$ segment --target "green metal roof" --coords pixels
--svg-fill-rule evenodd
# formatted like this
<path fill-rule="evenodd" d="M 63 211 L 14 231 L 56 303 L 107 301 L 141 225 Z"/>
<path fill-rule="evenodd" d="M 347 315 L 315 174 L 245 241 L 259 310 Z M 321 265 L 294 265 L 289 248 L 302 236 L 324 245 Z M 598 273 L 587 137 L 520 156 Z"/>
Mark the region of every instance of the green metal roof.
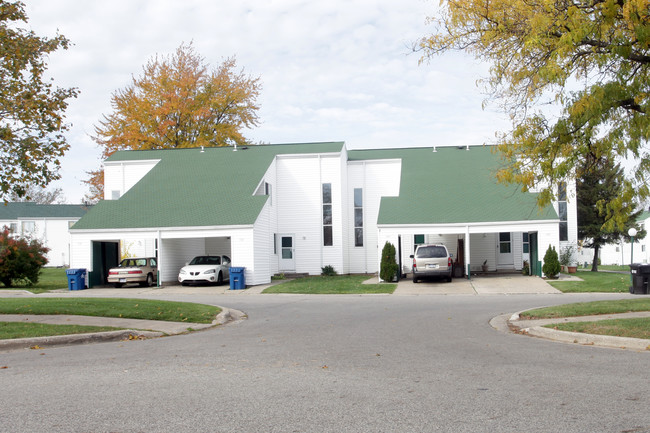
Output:
<path fill-rule="evenodd" d="M 101 229 L 247 225 L 254 224 L 268 197 L 252 195 L 276 155 L 287 154 L 340 153 L 344 147 L 344 142 L 320 143 L 263 145 L 240 147 L 236 151 L 231 147 L 205 148 L 203 153 L 200 148 L 116 152 L 106 162 L 141 160 L 160 160 L 157 164 L 135 185 L 118 200 L 103 200 L 74 225 L 73 229 Z"/>
<path fill-rule="evenodd" d="M 0 204 L 0 220 L 13 220 L 31 218 L 79 218 L 86 214 L 89 208 L 85 205 L 81 204 L 41 204 L 29 202 L 11 202 L 13 203 Z"/>
<path fill-rule="evenodd" d="M 551 220 L 559 218 L 551 205 L 539 209 L 536 203 L 537 194 L 522 192 L 519 186 L 498 184 L 495 177 L 496 171 L 505 164 L 491 146 L 477 146 L 469 148 L 439 147 L 435 153 L 432 148 L 415 148 L 348 151 L 349 160 L 402 159 L 400 192 L 398 197 L 384 197 L 381 201 L 378 224 L 434 224 L 540 220 Z"/>

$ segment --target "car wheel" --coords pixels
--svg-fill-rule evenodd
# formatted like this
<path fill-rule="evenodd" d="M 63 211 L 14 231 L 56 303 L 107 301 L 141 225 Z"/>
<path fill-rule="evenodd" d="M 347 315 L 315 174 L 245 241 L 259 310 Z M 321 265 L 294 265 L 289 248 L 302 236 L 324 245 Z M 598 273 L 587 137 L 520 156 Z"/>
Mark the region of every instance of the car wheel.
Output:
<path fill-rule="evenodd" d="M 115 283 L 113 284 L 115 288 L 120 288 L 124 285 L 121 283 Z"/>
<path fill-rule="evenodd" d="M 153 285 L 153 278 L 152 274 L 148 274 L 147 278 L 146 283 L 148 287 L 152 287 Z"/>
<path fill-rule="evenodd" d="M 223 276 L 221 272 L 219 272 L 217 279 L 217 283 L 215 284 L 219 285 L 222 285 L 223 283 Z"/>
<path fill-rule="evenodd" d="M 413 281 L 413 283 L 417 283 L 418 281 L 418 279 L 414 274 L 412 279 Z"/>
<path fill-rule="evenodd" d="M 184 282 L 181 282 L 181 285 L 184 286 L 188 286 L 188 283 Z"/>
<path fill-rule="evenodd" d="M 452 276 L 450 275 L 448 276 L 447 277 L 447 282 L 451 282 L 452 280 Z"/>

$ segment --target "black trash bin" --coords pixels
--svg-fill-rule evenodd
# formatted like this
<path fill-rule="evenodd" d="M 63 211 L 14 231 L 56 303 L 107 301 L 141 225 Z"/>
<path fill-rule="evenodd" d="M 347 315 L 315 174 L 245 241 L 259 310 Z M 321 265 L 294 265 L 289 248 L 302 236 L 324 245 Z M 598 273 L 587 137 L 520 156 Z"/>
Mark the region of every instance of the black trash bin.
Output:
<path fill-rule="evenodd" d="M 631 294 L 648 294 L 648 280 L 650 276 L 650 265 L 635 264 L 631 264 L 630 269 L 632 277 L 632 284 L 629 289 Z"/>

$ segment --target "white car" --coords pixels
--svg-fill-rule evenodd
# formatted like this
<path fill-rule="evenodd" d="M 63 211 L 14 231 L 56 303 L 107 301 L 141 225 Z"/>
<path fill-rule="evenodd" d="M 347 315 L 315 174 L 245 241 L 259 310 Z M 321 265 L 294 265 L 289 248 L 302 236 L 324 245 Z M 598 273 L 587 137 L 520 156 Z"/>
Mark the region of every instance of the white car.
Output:
<path fill-rule="evenodd" d="M 225 280 L 229 279 L 229 273 L 231 261 L 228 256 L 223 255 L 221 256 L 199 256 L 195 257 L 181 269 L 178 276 L 178 280 L 182 285 L 208 283 L 220 285 Z"/>

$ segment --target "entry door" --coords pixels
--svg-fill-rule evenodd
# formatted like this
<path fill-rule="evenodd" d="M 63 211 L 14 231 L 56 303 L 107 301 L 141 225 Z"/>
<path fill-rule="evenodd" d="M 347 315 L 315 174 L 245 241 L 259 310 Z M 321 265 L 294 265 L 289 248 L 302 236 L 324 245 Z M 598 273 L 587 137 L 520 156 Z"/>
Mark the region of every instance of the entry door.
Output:
<path fill-rule="evenodd" d="M 280 257 L 279 269 L 282 271 L 295 271 L 294 242 L 294 237 L 291 235 L 282 235 L 280 245 L 281 246 Z"/>
<path fill-rule="evenodd" d="M 514 260 L 512 244 L 512 234 L 509 232 L 500 232 L 498 238 L 498 243 L 497 247 L 498 255 L 498 268 L 514 268 Z"/>

